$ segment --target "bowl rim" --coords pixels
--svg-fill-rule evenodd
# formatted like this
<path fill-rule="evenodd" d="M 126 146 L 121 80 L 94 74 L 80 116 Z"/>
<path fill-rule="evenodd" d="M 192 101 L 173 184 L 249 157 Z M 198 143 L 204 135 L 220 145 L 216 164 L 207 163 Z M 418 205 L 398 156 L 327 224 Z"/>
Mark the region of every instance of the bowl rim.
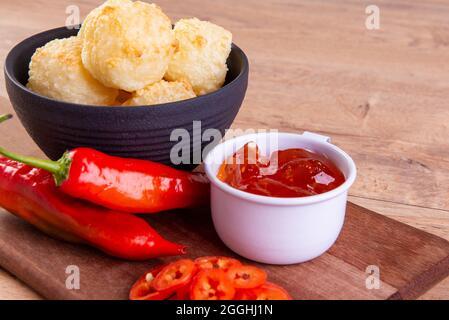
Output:
<path fill-rule="evenodd" d="M 324 145 L 328 148 L 332 149 L 342 156 L 349 166 L 349 173 L 344 183 L 334 189 L 317 195 L 302 197 L 274 197 L 254 194 L 237 189 L 218 179 L 215 172 L 212 172 L 211 163 L 213 155 L 227 146 L 232 144 L 237 141 L 250 141 L 258 135 L 268 135 L 274 133 L 267 132 L 263 133 L 254 133 L 241 135 L 221 142 L 208 153 L 204 162 L 204 169 L 211 183 L 222 191 L 238 198 L 248 201 L 260 204 L 278 206 L 289 206 L 308 205 L 328 200 L 338 196 L 349 189 L 354 182 L 357 174 L 356 166 L 352 158 L 344 151 L 330 142 L 320 141 L 306 136 L 302 134 L 285 132 L 276 132 L 279 138 L 288 137 L 295 139 L 300 139 Z M 231 156 L 225 153 L 225 158 Z M 228 150 L 234 150 L 232 147 Z"/>
<path fill-rule="evenodd" d="M 44 35 L 65 31 L 68 33 L 73 32 L 74 29 L 70 29 L 66 27 L 59 27 L 37 33 L 21 41 L 11 48 L 6 57 L 4 64 L 4 71 L 6 78 L 12 82 L 17 87 L 26 93 L 53 104 L 58 104 L 58 107 L 67 108 L 92 109 L 92 107 L 105 109 L 102 111 L 109 110 L 116 110 L 111 112 L 123 112 L 123 110 L 128 110 L 137 112 L 143 109 L 150 109 L 156 112 L 163 108 L 165 112 L 169 108 L 176 108 L 178 111 L 181 106 L 193 101 L 198 102 L 196 103 L 206 102 L 210 99 L 223 94 L 234 87 L 244 78 L 249 74 L 249 62 L 247 57 L 243 50 L 234 43 L 231 44 L 231 52 L 235 52 L 242 58 L 242 67 L 239 73 L 234 79 L 217 90 L 207 94 L 188 99 L 160 104 L 150 105 L 127 106 L 117 105 L 94 105 L 74 103 L 56 99 L 44 96 L 29 89 L 24 85 L 12 74 L 13 58 L 14 53 L 23 51 L 22 47 L 26 45 L 27 43 Z M 74 35 L 68 35 L 65 37 L 56 37 L 52 40 L 67 38 Z"/>

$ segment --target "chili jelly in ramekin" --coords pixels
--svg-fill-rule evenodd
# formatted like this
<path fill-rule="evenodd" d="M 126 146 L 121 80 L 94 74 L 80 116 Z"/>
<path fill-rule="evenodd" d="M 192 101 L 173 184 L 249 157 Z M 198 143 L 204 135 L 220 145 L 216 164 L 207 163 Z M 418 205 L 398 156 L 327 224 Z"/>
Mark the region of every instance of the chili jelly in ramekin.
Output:
<path fill-rule="evenodd" d="M 211 209 L 214 226 L 221 240 L 232 250 L 242 256 L 255 261 L 272 264 L 290 264 L 304 262 L 320 256 L 334 244 L 343 226 L 348 192 L 356 177 L 356 167 L 352 158 L 341 149 L 330 143 L 329 137 L 307 132 L 302 134 L 271 132 L 264 132 L 239 136 L 222 142 L 210 151 L 205 160 L 204 167 L 207 175 L 211 182 Z M 232 187 L 216 177 L 222 163 L 248 142 L 255 142 L 260 149 L 261 153 L 268 156 L 274 151 L 295 148 L 301 148 L 324 155 L 345 175 L 345 182 L 334 189 L 320 194 L 303 197 L 271 197 L 249 193 Z"/>

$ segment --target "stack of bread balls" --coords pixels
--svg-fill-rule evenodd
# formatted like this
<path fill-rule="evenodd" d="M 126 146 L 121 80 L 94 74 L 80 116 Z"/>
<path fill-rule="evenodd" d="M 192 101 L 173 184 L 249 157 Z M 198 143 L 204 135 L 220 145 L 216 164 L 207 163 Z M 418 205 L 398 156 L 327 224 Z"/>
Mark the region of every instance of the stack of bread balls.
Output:
<path fill-rule="evenodd" d="M 29 70 L 28 88 L 35 92 L 48 97 L 73 103 L 110 106 L 117 105 L 131 106 L 160 104 L 188 99 L 215 91 L 223 85 L 228 70 L 226 62 L 231 50 L 232 34 L 220 26 L 194 18 L 178 20 L 173 29 L 170 20 L 157 5 L 128 0 L 108 0 L 88 14 L 77 36 L 63 39 L 56 39 L 37 49 L 31 59 Z"/>

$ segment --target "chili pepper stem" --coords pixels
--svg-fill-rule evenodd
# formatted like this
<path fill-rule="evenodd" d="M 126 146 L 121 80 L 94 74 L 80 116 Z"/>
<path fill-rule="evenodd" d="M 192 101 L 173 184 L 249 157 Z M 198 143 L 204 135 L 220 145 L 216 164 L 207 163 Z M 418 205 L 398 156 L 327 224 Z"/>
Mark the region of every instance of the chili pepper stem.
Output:
<path fill-rule="evenodd" d="M 49 172 L 53 174 L 56 184 L 59 185 L 67 178 L 71 162 L 68 152 L 64 153 L 64 154 L 59 160 L 55 161 L 25 156 L 14 153 L 7 150 L 0 146 L 0 154 L 10 159 L 23 163 L 32 167 L 40 168 Z M 7 120 L 12 118 L 12 114 L 7 114 L 3 115 L 0 115 L 0 123 Z"/>
<path fill-rule="evenodd" d="M 1 115 L 0 118 L 0 123 L 7 120 L 12 118 L 13 117 L 12 114 L 3 114 L 5 115 Z"/>

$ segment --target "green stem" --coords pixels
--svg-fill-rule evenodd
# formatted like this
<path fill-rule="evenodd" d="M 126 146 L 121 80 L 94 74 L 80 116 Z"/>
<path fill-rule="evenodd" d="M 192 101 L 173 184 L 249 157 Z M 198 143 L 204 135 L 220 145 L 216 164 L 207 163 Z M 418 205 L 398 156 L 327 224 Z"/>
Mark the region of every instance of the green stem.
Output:
<path fill-rule="evenodd" d="M 53 174 L 57 185 L 59 185 L 67 178 L 71 162 L 70 155 L 66 152 L 59 160 L 55 161 L 26 156 L 21 155 L 11 152 L 7 150 L 0 146 L 0 154 L 8 158 L 25 164 L 33 167 L 40 168 Z M 12 114 L 7 114 L 3 115 L 0 115 L 0 123 L 9 119 L 12 118 Z"/>
<path fill-rule="evenodd" d="M 7 120 L 12 118 L 13 117 L 12 114 L 3 114 L 5 115 L 1 115 L 0 118 L 0 123 Z"/>
<path fill-rule="evenodd" d="M 31 157 L 25 156 L 20 155 L 9 151 L 1 147 L 0 148 L 0 154 L 6 157 L 11 159 L 28 165 L 33 167 L 40 168 L 49 172 L 53 174 L 57 174 L 62 171 L 61 164 L 57 161 L 48 160 Z"/>

